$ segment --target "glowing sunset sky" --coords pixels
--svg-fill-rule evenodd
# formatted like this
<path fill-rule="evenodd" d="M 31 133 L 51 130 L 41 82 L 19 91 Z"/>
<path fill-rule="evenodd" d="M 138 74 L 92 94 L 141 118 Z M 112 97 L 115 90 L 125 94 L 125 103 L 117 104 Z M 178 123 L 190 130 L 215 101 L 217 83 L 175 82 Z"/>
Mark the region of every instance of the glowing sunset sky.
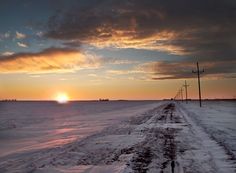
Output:
<path fill-rule="evenodd" d="M 232 98 L 236 96 L 236 0 L 230 0 L 92 0 L 0 0 L 0 99 L 54 99 L 58 93 L 66 93 L 70 99 L 88 100 L 101 98 L 118 99 L 157 99 L 174 97 L 177 91 L 186 79 L 190 85 L 189 90 L 189 95 L 192 99 L 198 97 L 196 75 L 191 71 L 196 69 L 196 62 L 199 61 L 201 67 L 205 69 L 202 80 L 203 98 Z"/>

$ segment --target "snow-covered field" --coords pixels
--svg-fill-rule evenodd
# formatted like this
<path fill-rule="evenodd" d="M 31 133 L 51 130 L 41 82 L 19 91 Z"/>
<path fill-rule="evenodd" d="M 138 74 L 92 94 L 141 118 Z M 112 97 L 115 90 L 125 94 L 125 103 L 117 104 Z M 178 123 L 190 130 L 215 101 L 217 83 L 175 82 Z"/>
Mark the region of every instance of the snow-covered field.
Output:
<path fill-rule="evenodd" d="M 56 102 L 0 102 L 0 157 L 22 151 L 39 149 L 44 148 L 49 148 L 62 145 L 80 139 L 97 132 L 105 127 L 120 121 L 125 118 L 132 116 L 151 108 L 156 105 L 154 102 L 129 101 L 99 102 L 93 101 L 95 102 L 73 102 L 66 104 L 59 104 Z"/>
<path fill-rule="evenodd" d="M 234 160 L 236 159 L 236 101 L 204 101 L 201 109 L 200 106 L 199 108 L 198 102 L 191 102 L 188 104 L 181 104 L 183 105 L 185 110 L 188 114 L 197 124 L 199 126 L 215 141 L 225 149 L 230 158 Z"/>
<path fill-rule="evenodd" d="M 236 130 L 235 124 L 236 113 L 235 102 L 205 102 L 203 108 L 198 108 L 197 102 L 192 102 L 188 104 L 163 101 L 159 102 L 144 101 L 134 102 L 120 101 L 122 102 L 78 102 L 62 105 L 51 102 L 44 103 L 40 102 L 30 103 L 31 102 L 0 103 L 0 172 L 37 172 L 35 173 L 57 172 L 78 173 L 76 172 L 104 173 L 108 172 L 125 173 L 153 172 L 198 173 L 219 173 L 223 172 L 227 173 L 236 172 L 235 152 Z"/>

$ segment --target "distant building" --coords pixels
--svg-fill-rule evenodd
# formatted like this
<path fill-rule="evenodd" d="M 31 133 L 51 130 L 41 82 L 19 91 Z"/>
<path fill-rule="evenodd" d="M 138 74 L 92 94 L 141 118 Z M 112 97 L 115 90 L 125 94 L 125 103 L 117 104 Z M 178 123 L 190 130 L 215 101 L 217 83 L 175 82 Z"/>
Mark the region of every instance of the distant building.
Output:
<path fill-rule="evenodd" d="M 101 99 L 100 97 L 99 101 L 109 101 L 109 99 Z"/>

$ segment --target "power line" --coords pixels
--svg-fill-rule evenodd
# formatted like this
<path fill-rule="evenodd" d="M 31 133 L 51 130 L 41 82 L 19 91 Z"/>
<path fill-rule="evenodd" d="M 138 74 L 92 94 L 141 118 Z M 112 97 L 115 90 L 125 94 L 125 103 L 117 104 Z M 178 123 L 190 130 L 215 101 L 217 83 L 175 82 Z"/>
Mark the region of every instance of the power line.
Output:
<path fill-rule="evenodd" d="M 183 85 L 185 88 L 186 101 L 186 105 L 188 102 L 188 96 L 187 87 L 191 86 L 189 85 L 188 85 L 186 80 L 185 79 L 185 84 Z"/>
<path fill-rule="evenodd" d="M 179 101 L 179 100 L 183 102 L 184 98 L 183 100 L 183 90 L 182 85 L 181 87 L 178 91 L 174 98 L 174 100 Z"/>

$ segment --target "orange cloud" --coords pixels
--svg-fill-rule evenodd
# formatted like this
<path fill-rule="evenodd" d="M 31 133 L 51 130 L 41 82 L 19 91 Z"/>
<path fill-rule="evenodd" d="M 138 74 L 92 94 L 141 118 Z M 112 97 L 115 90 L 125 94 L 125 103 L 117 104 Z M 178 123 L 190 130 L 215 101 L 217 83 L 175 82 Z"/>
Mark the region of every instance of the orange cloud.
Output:
<path fill-rule="evenodd" d="M 61 72 L 70 72 L 86 68 L 94 68 L 99 67 L 101 63 L 99 59 L 91 55 L 84 54 L 78 51 L 79 50 L 60 48 L 50 48 L 37 53 L 20 53 L 12 55 L 0 57 L 0 72 L 3 73 L 20 73 L 18 72 L 26 73 L 40 73 Z"/>
<path fill-rule="evenodd" d="M 89 44 L 99 48 L 111 47 L 122 48 L 133 48 L 137 49 L 156 50 L 170 53 L 171 54 L 184 55 L 189 53 L 181 46 L 172 44 L 172 40 L 173 41 L 179 37 L 179 34 L 174 32 L 168 31 L 164 31 L 150 35 L 149 37 L 145 37 L 141 38 L 136 36 L 136 31 L 132 29 L 133 30 L 122 31 L 124 30 L 118 30 L 112 29 L 108 31 L 111 33 L 107 33 L 100 28 L 97 28 L 98 36 L 91 37 L 87 40 L 83 41 L 83 43 Z"/>

